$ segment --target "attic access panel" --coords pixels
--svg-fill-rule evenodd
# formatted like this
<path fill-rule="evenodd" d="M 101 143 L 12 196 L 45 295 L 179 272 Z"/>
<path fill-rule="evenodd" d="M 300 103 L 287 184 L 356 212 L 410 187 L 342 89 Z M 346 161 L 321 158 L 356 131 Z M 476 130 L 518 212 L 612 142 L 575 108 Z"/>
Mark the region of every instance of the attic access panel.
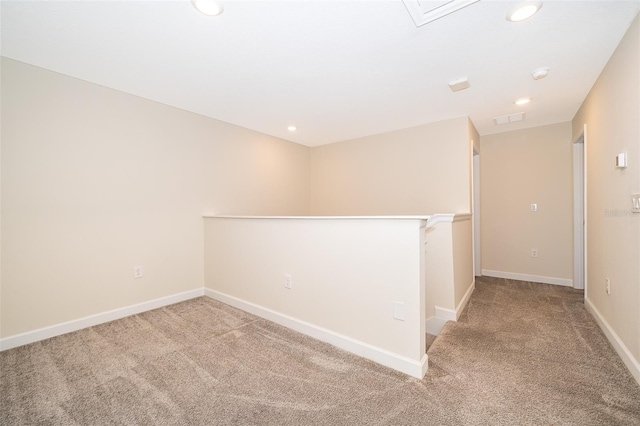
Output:
<path fill-rule="evenodd" d="M 450 14 L 479 1 L 480 0 L 458 0 L 440 1 L 418 0 L 403 0 L 404 5 L 411 16 L 417 28 L 421 26 Z"/>

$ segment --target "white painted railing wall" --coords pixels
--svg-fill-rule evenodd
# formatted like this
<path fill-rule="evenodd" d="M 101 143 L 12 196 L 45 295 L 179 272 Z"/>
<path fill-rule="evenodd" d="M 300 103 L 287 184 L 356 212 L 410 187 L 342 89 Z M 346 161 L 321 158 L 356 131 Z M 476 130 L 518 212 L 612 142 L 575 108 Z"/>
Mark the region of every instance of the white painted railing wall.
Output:
<path fill-rule="evenodd" d="M 415 377 L 423 378 L 427 367 L 425 348 L 425 312 L 424 231 L 428 216 L 393 217 L 205 217 L 205 295 L 258 315 Z M 285 288 L 285 274 L 290 274 L 292 279 L 291 289 Z"/>
<path fill-rule="evenodd" d="M 423 377 L 428 365 L 425 350 L 425 333 L 437 334 L 444 321 L 457 319 L 473 290 L 470 215 L 435 215 L 429 216 L 353 217 L 204 217 L 204 271 L 205 287 L 57 324 L 0 340 L 1 351 L 204 295 L 260 316 L 415 377 Z M 292 275 L 292 289 L 285 289 L 284 274 Z"/>

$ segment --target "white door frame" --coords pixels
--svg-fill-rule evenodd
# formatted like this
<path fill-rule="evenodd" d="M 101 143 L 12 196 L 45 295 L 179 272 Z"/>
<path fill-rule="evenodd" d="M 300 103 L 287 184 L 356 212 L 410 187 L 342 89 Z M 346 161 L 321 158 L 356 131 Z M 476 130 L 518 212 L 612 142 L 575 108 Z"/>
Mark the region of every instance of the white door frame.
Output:
<path fill-rule="evenodd" d="M 473 148 L 472 155 L 472 210 L 473 220 L 472 224 L 473 228 L 474 264 L 474 276 L 482 276 L 481 247 L 481 233 L 480 210 L 480 155 Z"/>
<path fill-rule="evenodd" d="M 585 299 L 587 295 L 587 232 L 587 126 L 585 124 L 582 132 L 573 143 L 573 207 L 574 215 L 573 219 L 574 227 L 574 275 L 573 280 L 574 284 L 574 288 L 585 290 Z"/>

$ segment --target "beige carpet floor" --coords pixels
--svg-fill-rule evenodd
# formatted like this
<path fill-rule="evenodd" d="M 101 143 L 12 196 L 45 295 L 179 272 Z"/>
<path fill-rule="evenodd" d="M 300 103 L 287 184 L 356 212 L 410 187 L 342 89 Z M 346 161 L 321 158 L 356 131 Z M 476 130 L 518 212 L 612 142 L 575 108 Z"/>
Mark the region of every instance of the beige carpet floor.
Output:
<path fill-rule="evenodd" d="M 5 425 L 509 425 L 529 424 L 622 425 L 640 424 L 640 389 L 582 305 L 582 292 L 560 287 L 513 281 L 481 278 L 460 322 L 448 324 L 429 349 L 430 368 L 424 380 L 416 380 L 251 315 L 206 298 L 200 298 L 0 353 L 0 424 Z"/>

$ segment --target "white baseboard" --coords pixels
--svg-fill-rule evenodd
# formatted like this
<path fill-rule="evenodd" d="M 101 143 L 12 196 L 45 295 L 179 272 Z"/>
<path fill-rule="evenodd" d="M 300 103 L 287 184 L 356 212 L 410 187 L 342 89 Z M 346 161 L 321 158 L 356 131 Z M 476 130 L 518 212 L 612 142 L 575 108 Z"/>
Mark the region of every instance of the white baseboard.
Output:
<path fill-rule="evenodd" d="M 436 316 L 434 316 L 426 319 L 425 324 L 426 333 L 431 335 L 438 336 L 445 324 L 448 320 L 440 318 Z"/>
<path fill-rule="evenodd" d="M 421 380 L 426 373 L 428 365 L 428 358 L 426 353 L 420 361 L 411 359 L 354 339 L 349 337 L 309 323 L 247 301 L 213 290 L 205 288 L 203 294 L 213 299 L 263 318 L 283 326 L 357 355 Z"/>
<path fill-rule="evenodd" d="M 452 309 L 444 308 L 437 306 L 435 306 L 435 317 L 445 321 L 457 321 L 457 318 L 456 311 Z"/>
<path fill-rule="evenodd" d="M 534 282 L 540 283 L 557 285 L 573 287 L 573 280 L 571 279 L 551 277 L 524 274 L 491 270 L 487 270 L 483 269 L 482 272 L 483 276 L 487 276 L 492 277 Z"/>
<path fill-rule="evenodd" d="M 158 308 L 202 296 L 204 295 L 203 287 L 198 289 L 160 298 L 153 300 L 93 315 L 24 333 L 0 339 L 0 351 L 17 347 L 76 331 L 85 328 L 97 325 Z"/>
<path fill-rule="evenodd" d="M 631 373 L 635 379 L 640 385 L 640 362 L 636 359 L 634 357 L 626 346 L 590 300 L 591 299 L 585 298 L 585 306 L 588 312 L 590 312 L 615 350 Z"/>
<path fill-rule="evenodd" d="M 438 336 L 447 321 L 457 321 L 460 317 L 464 309 L 468 303 L 475 288 L 475 279 L 471 284 L 459 303 L 458 304 L 455 310 L 441 307 L 435 305 L 435 316 L 426 319 L 425 323 L 426 333 Z"/>
<path fill-rule="evenodd" d="M 475 289 L 475 278 L 456 307 L 455 313 L 456 319 L 455 318 L 456 322 L 460 317 L 464 309 L 468 303 Z"/>

